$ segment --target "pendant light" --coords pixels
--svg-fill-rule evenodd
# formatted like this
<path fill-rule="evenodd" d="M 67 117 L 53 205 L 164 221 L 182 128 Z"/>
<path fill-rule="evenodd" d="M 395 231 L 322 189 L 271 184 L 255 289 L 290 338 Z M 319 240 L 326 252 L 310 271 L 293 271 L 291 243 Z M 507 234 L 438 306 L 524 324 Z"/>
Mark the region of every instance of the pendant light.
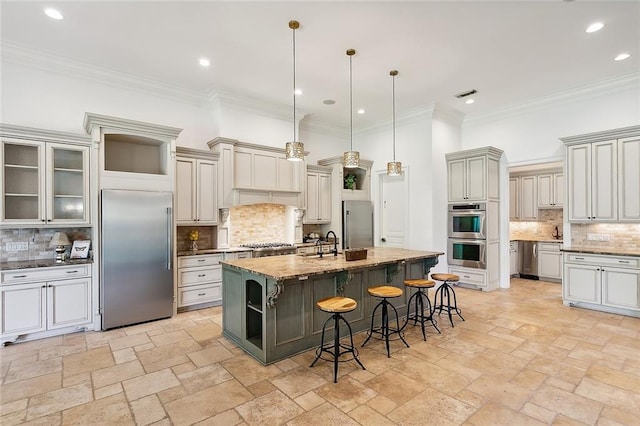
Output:
<path fill-rule="evenodd" d="M 399 74 L 397 70 L 393 70 L 389 72 L 392 77 L 392 117 L 393 139 L 393 161 L 387 163 L 387 175 L 392 176 L 397 176 L 401 175 L 401 171 L 402 167 L 401 162 L 397 162 L 395 158 L 395 139 L 396 134 L 395 117 L 395 76 Z"/>
<path fill-rule="evenodd" d="M 353 49 L 349 49 L 345 52 L 349 57 L 349 76 L 350 98 L 350 151 L 344 152 L 343 157 L 343 166 L 346 168 L 357 168 L 359 165 L 359 151 L 353 151 L 353 104 L 352 100 L 353 96 L 352 89 L 352 57 L 357 52 Z"/>
<path fill-rule="evenodd" d="M 293 39 L 293 142 L 286 142 L 286 159 L 290 161 L 302 161 L 304 158 L 304 143 L 297 141 L 296 103 L 296 59 L 295 36 L 295 30 L 299 28 L 300 25 L 298 21 L 293 20 L 288 23 L 290 29 L 292 29 Z"/>

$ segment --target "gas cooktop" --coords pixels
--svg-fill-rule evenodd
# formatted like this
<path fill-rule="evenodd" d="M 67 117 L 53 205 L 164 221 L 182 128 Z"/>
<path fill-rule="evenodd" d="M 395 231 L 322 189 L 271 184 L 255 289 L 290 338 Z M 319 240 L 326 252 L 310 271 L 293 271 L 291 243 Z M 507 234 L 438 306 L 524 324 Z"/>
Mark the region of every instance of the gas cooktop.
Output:
<path fill-rule="evenodd" d="M 269 243 L 257 243 L 243 244 L 239 246 L 253 249 L 253 257 L 259 257 L 279 255 L 294 254 L 296 253 L 296 249 L 294 245 L 289 243 L 275 242 Z"/>

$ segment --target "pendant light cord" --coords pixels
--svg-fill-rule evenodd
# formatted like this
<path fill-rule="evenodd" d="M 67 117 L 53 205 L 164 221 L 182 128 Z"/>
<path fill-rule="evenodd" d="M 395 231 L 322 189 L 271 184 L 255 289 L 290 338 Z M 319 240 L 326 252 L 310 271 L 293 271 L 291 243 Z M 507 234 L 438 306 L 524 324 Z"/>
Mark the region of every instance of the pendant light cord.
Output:
<path fill-rule="evenodd" d="M 350 150 L 353 151 L 353 106 L 352 108 L 353 100 L 352 102 L 353 97 L 352 88 L 352 55 L 349 55 L 349 69 L 350 91 Z"/>
<path fill-rule="evenodd" d="M 395 154 L 396 139 L 396 135 L 395 110 L 395 75 L 392 75 L 392 111 L 393 121 L 392 125 L 393 129 L 393 161 L 395 162 L 396 157 Z"/>
<path fill-rule="evenodd" d="M 296 50 L 295 33 L 296 31 L 294 27 L 293 32 L 293 142 L 297 142 L 296 133 L 297 128 L 296 119 L 296 92 L 295 94 L 296 86 Z"/>

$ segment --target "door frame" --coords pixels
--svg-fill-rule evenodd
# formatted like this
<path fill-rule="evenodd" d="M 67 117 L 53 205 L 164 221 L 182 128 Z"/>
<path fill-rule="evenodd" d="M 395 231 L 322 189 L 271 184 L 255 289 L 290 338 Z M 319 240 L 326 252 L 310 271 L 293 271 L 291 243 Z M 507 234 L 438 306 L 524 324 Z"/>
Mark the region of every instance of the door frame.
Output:
<path fill-rule="evenodd" d="M 383 214 L 384 210 L 383 199 L 384 194 L 383 190 L 384 186 L 384 179 L 386 175 L 386 170 L 377 170 L 376 172 L 378 176 L 378 195 L 377 208 L 379 213 L 377 219 L 376 233 L 373 238 L 377 238 L 377 245 L 374 241 L 374 246 L 381 246 L 381 240 L 382 236 L 384 215 Z M 406 247 L 408 240 L 408 229 L 410 217 L 409 212 L 410 212 L 409 181 L 409 166 L 402 165 L 403 189 L 405 204 L 404 218 L 405 224 L 403 236 L 404 246 Z"/>

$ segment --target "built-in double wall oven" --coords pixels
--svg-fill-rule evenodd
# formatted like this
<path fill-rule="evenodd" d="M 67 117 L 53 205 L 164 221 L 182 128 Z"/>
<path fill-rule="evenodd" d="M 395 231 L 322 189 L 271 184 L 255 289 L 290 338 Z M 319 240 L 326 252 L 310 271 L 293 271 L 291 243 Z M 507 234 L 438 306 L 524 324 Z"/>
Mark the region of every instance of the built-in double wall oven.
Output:
<path fill-rule="evenodd" d="M 486 203 L 478 203 L 472 204 L 466 203 L 464 204 L 450 204 L 448 210 L 448 264 L 483 269 L 486 267 Z"/>

